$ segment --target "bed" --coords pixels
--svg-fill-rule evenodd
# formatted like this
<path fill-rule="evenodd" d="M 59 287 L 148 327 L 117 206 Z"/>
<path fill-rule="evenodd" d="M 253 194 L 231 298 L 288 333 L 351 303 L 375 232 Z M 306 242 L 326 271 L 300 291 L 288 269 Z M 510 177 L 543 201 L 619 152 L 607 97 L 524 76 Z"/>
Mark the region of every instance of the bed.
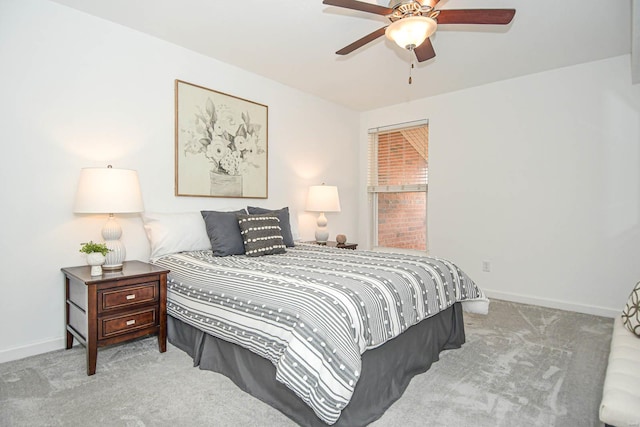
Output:
<path fill-rule="evenodd" d="M 147 227 L 150 221 L 144 220 L 152 246 L 152 262 L 171 271 L 168 277 L 167 305 L 169 341 L 190 355 L 198 367 L 223 373 L 243 390 L 276 408 L 302 426 L 365 425 L 380 417 L 389 406 L 402 395 L 413 376 L 427 370 L 443 350 L 457 348 L 465 342 L 462 304 L 477 312 L 485 312 L 489 303 L 483 293 L 463 271 L 447 260 L 423 256 L 330 248 L 312 244 L 290 243 L 265 256 L 249 256 L 253 251 L 218 257 L 215 239 L 211 238 L 212 249 L 194 249 L 197 244 L 180 251 L 170 244 L 160 253 Z M 220 216 L 215 216 L 215 224 L 222 224 Z"/>

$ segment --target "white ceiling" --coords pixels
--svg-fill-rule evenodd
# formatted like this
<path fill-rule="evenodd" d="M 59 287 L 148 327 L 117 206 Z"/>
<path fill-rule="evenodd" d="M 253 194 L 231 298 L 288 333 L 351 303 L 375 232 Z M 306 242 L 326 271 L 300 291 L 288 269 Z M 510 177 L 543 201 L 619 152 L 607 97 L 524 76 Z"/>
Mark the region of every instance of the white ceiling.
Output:
<path fill-rule="evenodd" d="M 409 53 L 383 37 L 344 57 L 335 55 L 335 51 L 388 23 L 382 16 L 325 5 L 319 0 L 53 0 L 59 3 L 146 33 L 356 110 L 363 111 L 533 73 L 631 53 L 631 0 L 546 0 L 528 1 L 506 0 L 441 0 L 437 9 L 492 8 L 516 8 L 515 18 L 509 26 L 441 25 L 432 39 L 437 57 L 417 65 L 413 72 L 413 85 L 408 85 Z M 387 6 L 386 0 L 362 0 Z"/>

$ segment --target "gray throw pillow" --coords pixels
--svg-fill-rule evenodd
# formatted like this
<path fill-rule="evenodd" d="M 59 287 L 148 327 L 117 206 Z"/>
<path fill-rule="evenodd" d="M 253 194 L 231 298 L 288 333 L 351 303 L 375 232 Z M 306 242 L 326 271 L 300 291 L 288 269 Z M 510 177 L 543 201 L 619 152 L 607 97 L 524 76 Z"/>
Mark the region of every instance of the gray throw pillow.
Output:
<path fill-rule="evenodd" d="M 633 290 L 630 295 L 626 305 L 622 313 L 622 320 L 625 326 L 632 332 L 640 338 L 640 282 L 638 282 Z"/>
<path fill-rule="evenodd" d="M 283 241 L 282 236 L 279 218 L 273 214 L 251 215 L 238 214 L 237 219 L 243 240 L 245 252 L 246 256 L 257 256 L 286 253 L 286 247 Z"/>
<path fill-rule="evenodd" d="M 282 232 L 282 237 L 284 242 L 287 247 L 291 247 L 295 246 L 295 245 L 291 229 L 290 220 L 289 208 L 285 207 L 277 210 L 272 210 L 264 208 L 248 206 L 247 209 L 249 214 L 264 214 L 269 213 L 273 214 L 278 217 L 280 221 L 280 225 Z"/>
<path fill-rule="evenodd" d="M 207 233 L 211 242 L 212 250 L 214 256 L 218 256 L 239 255 L 244 254 L 244 245 L 240 230 L 236 216 L 238 214 L 246 214 L 246 210 L 243 209 L 231 212 L 211 211 L 200 211 L 205 222 Z"/>

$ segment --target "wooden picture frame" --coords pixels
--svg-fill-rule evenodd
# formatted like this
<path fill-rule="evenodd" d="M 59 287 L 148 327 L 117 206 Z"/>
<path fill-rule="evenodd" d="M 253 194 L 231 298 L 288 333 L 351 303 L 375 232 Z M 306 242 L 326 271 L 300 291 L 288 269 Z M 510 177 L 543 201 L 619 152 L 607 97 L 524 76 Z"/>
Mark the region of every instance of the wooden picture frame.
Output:
<path fill-rule="evenodd" d="M 247 198 L 268 198 L 268 106 L 176 79 L 175 84 L 175 196 Z"/>

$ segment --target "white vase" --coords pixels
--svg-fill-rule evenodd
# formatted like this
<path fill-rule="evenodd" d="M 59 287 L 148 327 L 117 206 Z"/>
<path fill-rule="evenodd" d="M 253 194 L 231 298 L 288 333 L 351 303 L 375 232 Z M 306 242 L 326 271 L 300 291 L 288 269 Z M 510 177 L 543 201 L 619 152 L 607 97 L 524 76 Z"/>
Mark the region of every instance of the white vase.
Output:
<path fill-rule="evenodd" d="M 105 256 L 98 252 L 97 252 L 87 254 L 87 262 L 91 267 L 91 276 L 97 276 L 102 275 L 102 266 L 105 262 L 106 259 Z"/>
<path fill-rule="evenodd" d="M 243 177 L 240 175 L 230 175 L 222 174 L 210 171 L 210 195 L 214 196 L 231 197 L 242 197 L 243 191 Z"/>

